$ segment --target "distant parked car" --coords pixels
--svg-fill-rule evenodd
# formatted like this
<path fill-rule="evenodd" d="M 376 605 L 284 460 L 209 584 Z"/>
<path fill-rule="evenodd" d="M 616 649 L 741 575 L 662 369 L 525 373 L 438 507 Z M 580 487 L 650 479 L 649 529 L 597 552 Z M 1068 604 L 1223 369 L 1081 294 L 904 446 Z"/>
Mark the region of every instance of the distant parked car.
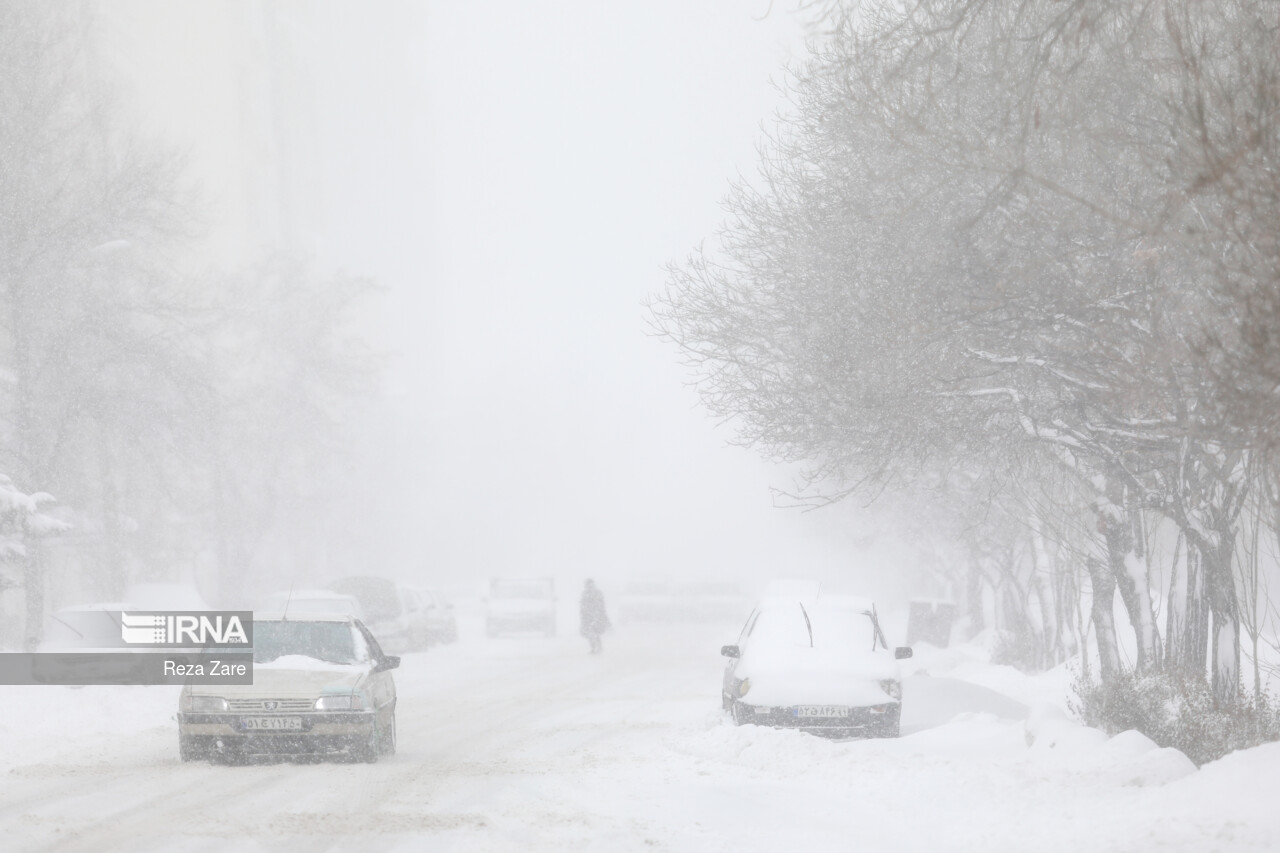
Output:
<path fill-rule="evenodd" d="M 288 615 L 296 615 L 313 613 L 346 615 L 364 621 L 365 615 L 358 599 L 351 595 L 324 589 L 309 589 L 305 590 L 283 591 L 274 593 L 267 598 L 260 609 L 264 611 L 284 613 Z"/>
<path fill-rule="evenodd" d="M 400 658 L 384 654 L 373 635 L 358 621 L 348 616 L 315 614 L 285 619 L 281 613 L 254 616 L 254 683 L 247 685 L 185 685 L 180 693 L 178 718 L 180 759 L 187 761 L 206 758 L 227 759 L 263 754 L 347 754 L 357 760 L 374 763 L 382 755 L 396 752 L 396 688 L 390 671 L 400 666 Z"/>
<path fill-rule="evenodd" d="M 523 632 L 539 632 L 549 637 L 555 635 L 557 622 L 554 581 L 550 578 L 493 578 L 490 583 L 488 594 L 485 598 L 486 610 L 486 636 L 494 637 L 504 633 Z"/>
<path fill-rule="evenodd" d="M 123 598 L 143 610 L 153 610 L 202 611 L 211 609 L 198 589 L 193 584 L 166 582 L 146 582 L 129 585 L 125 590 Z"/>
<path fill-rule="evenodd" d="M 750 601 L 739 584 L 731 582 L 690 580 L 677 584 L 674 589 L 674 596 L 683 619 L 700 623 L 737 620 Z"/>
<path fill-rule="evenodd" d="M 410 589 L 409 593 L 414 596 L 420 609 L 421 619 L 424 625 L 428 644 L 449 644 L 457 641 L 458 635 L 457 623 L 454 605 L 438 590 L 426 589 Z"/>
<path fill-rule="evenodd" d="M 752 724 L 801 729 L 815 733 L 847 736 L 898 737 L 902 695 L 898 659 L 911 657 L 911 648 L 888 649 L 873 602 L 840 596 L 795 597 L 785 596 L 764 599 L 750 614 L 736 644 L 723 646 L 721 653 L 727 660 L 722 686 L 722 703 L 736 724 Z"/>
<path fill-rule="evenodd" d="M 426 649 L 427 639 L 425 626 L 419 617 L 418 605 L 408 592 L 389 579 L 375 576 L 357 576 L 342 579 L 329 585 L 334 591 L 348 595 L 356 599 L 365 615 L 364 623 L 385 649 L 398 652 Z"/>
<path fill-rule="evenodd" d="M 63 608 L 46 615 L 42 639 L 36 651 L 59 654 L 57 658 L 41 656 L 34 659 L 32 676 L 35 681 L 57 683 L 66 680 L 77 681 L 81 678 L 117 680 L 125 682 L 142 678 L 147 669 L 143 663 L 128 660 L 124 655 L 139 654 L 145 650 L 138 648 L 120 648 L 121 628 L 119 613 L 147 609 L 130 600 L 77 605 Z"/>
<path fill-rule="evenodd" d="M 662 578 L 639 578 L 626 583 L 619 594 L 617 602 L 617 613 L 620 621 L 626 623 L 649 622 L 672 622 L 680 616 L 671 583 Z"/>

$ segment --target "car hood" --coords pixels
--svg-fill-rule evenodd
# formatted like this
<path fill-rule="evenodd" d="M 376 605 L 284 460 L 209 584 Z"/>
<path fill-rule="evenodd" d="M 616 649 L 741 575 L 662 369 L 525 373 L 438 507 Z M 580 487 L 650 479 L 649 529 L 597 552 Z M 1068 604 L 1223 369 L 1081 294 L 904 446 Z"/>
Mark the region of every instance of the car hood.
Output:
<path fill-rule="evenodd" d="M 253 671 L 253 685 L 192 685 L 187 689 L 193 694 L 233 697 L 267 696 L 284 698 L 291 697 L 316 697 L 328 693 L 349 693 L 360 687 L 371 672 L 370 664 L 333 664 L 302 656 L 281 657 L 269 663 L 255 663 Z"/>
<path fill-rule="evenodd" d="M 735 671 L 737 677 L 750 679 L 750 690 L 742 699 L 750 704 L 767 706 L 832 705 L 859 707 L 896 702 L 881 686 L 882 680 L 900 681 L 899 666 L 888 653 L 838 651 L 804 648 L 771 649 L 766 653 L 747 653 Z"/>

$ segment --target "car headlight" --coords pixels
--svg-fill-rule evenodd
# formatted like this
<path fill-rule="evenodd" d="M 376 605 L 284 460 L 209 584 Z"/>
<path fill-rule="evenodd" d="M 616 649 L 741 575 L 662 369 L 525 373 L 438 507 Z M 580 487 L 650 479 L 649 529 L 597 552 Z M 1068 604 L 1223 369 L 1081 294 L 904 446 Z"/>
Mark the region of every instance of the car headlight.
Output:
<path fill-rule="evenodd" d="M 893 679 L 886 679 L 879 682 L 882 690 L 892 698 L 900 701 L 902 694 L 901 683 Z"/>
<path fill-rule="evenodd" d="M 361 710 L 364 706 L 363 697 L 358 693 L 324 696 L 316 701 L 314 709 L 318 711 Z"/>
<path fill-rule="evenodd" d="M 742 697 L 746 695 L 750 689 L 750 678 L 745 678 L 738 684 L 738 696 Z"/>
<path fill-rule="evenodd" d="M 225 712 L 229 709 L 226 699 L 222 697 L 188 694 L 185 701 L 186 711 L 193 713 L 216 713 Z"/>

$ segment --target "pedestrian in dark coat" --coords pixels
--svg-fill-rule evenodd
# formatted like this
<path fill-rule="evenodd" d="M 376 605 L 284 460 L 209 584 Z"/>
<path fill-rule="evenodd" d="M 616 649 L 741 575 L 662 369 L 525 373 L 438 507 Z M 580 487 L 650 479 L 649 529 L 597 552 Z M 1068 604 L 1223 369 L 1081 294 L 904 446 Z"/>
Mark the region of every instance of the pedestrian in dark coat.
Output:
<path fill-rule="evenodd" d="M 592 580 L 588 579 L 585 583 L 580 602 L 580 633 L 590 641 L 590 654 L 599 654 L 602 650 L 601 635 L 611 627 L 602 593 Z"/>

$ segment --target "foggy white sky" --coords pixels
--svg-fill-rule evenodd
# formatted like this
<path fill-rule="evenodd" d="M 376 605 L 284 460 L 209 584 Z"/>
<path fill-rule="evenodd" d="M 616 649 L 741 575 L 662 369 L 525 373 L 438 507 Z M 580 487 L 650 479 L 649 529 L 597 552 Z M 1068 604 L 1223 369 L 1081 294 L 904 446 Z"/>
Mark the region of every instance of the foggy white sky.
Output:
<path fill-rule="evenodd" d="M 275 4 L 262 35 L 236 36 L 237 21 L 257 22 L 254 4 L 175 10 L 136 0 L 128 5 L 143 110 L 158 104 L 173 136 L 187 133 L 212 185 L 234 187 L 249 143 L 210 139 L 224 134 L 182 78 L 235 74 L 224 90 L 263 104 L 279 169 L 248 168 L 292 198 L 283 227 L 325 267 L 372 275 L 386 288 L 376 325 L 382 346 L 393 352 L 386 401 L 376 415 L 359 515 L 365 554 L 397 575 L 426 567 L 433 578 L 527 572 L 612 576 L 623 574 L 828 574 L 890 557 L 854 548 L 850 511 L 801 515 L 772 508 L 768 484 L 786 485 L 785 474 L 724 443 L 732 436 L 702 413 L 671 348 L 645 335 L 643 300 L 664 284 L 663 266 L 713 234 L 730 177 L 754 171 L 760 129 L 782 102 L 773 84 L 785 63 L 802 52 L 802 24 L 783 3 L 764 19 L 767 0 L 652 0 L 621 4 L 578 2 Z M 200 19 L 218 37 L 194 50 L 153 40 L 199 38 Z M 239 65 L 217 59 L 223 41 L 244 59 Z M 253 67 L 273 56 L 272 75 Z"/>

